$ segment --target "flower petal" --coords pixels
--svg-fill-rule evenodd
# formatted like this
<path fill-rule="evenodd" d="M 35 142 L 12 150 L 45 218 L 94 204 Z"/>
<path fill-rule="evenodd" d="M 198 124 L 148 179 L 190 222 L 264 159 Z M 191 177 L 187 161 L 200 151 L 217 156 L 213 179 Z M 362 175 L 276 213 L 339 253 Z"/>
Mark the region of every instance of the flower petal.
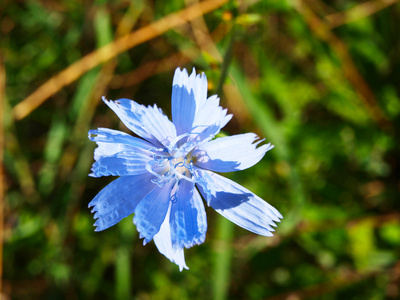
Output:
<path fill-rule="evenodd" d="M 164 255 L 172 262 L 176 263 L 179 267 L 180 271 L 184 269 L 189 269 L 185 263 L 184 252 L 183 247 L 172 247 L 170 223 L 169 225 L 170 216 L 171 202 L 168 211 L 164 221 L 160 228 L 159 232 L 154 235 L 153 239 L 160 253 Z"/>
<path fill-rule="evenodd" d="M 196 165 L 201 168 L 218 172 L 231 172 L 245 169 L 251 167 L 262 159 L 266 152 L 275 147 L 269 143 L 257 148 L 257 146 L 262 140 L 255 142 L 258 138 L 256 134 L 252 133 L 243 134 L 218 138 L 203 145 L 200 150 L 195 153 L 194 156 L 196 160 Z"/>
<path fill-rule="evenodd" d="M 274 229 L 270 226 L 276 226 L 274 222 L 280 222 L 280 218 L 284 217 L 273 207 L 256 195 L 233 181 L 223 177 L 215 173 L 207 172 L 210 176 L 206 177 L 207 185 L 198 181 L 197 186 L 205 199 L 209 198 L 209 203 L 217 212 L 237 225 L 255 233 L 265 236 L 271 236 Z M 211 188 L 211 192 L 204 189 Z M 209 182 L 211 177 L 213 182 Z"/>
<path fill-rule="evenodd" d="M 196 75 L 194 70 L 189 78 L 186 68 L 181 71 L 178 67 L 175 72 L 173 82 L 171 102 L 172 118 L 177 130 L 177 136 L 191 131 L 196 111 L 196 102 L 202 102 L 203 90 L 207 91 L 207 81 L 204 75 L 201 77 Z"/>
<path fill-rule="evenodd" d="M 200 108 L 197 113 L 193 122 L 193 127 L 200 126 L 205 126 L 215 124 L 219 124 L 220 128 L 223 128 L 229 121 L 232 117 L 232 115 L 227 115 L 227 109 L 223 109 L 219 104 L 219 99 L 217 95 L 212 95 L 214 96 L 209 97 Z"/>
<path fill-rule="evenodd" d="M 92 177 L 111 176 L 118 176 L 137 175 L 149 173 L 146 167 L 149 162 L 153 160 L 152 156 L 139 148 L 135 149 L 130 151 L 125 151 L 119 152 L 109 157 L 105 156 L 101 157 L 93 164 L 91 169 L 92 173 L 88 175 Z"/>
<path fill-rule="evenodd" d="M 98 146 L 95 150 L 94 157 L 96 161 L 100 158 L 104 156 L 111 156 L 119 152 L 126 151 L 134 151 L 138 148 L 147 150 L 154 147 L 152 144 L 142 139 L 134 137 L 126 133 L 120 131 L 103 128 L 99 128 L 96 130 L 90 130 L 88 134 L 89 139 L 96 142 Z"/>
<path fill-rule="evenodd" d="M 172 181 L 160 188 L 154 184 L 157 188 L 151 191 L 137 206 L 135 211 L 135 215 L 133 220 L 140 234 L 140 238 L 144 238 L 144 244 L 150 242 L 155 234 L 159 232 L 161 226 L 165 219 L 168 209 L 171 198 L 171 191 L 175 183 L 176 182 Z"/>
<path fill-rule="evenodd" d="M 192 132 L 179 136 L 169 144 L 169 152 L 176 157 L 180 156 L 184 156 L 196 147 L 198 147 L 214 138 L 219 132 L 221 128 L 216 124 L 209 126 L 205 127 L 198 127 L 193 129 Z"/>
<path fill-rule="evenodd" d="M 152 144 L 139 138 L 133 137 L 125 133 L 119 131 L 102 128 L 98 129 L 89 131 L 89 139 L 96 142 L 98 146 L 95 150 L 94 157 L 96 161 L 92 166 L 92 173 L 88 175 L 93 177 L 110 176 L 114 176 L 135 175 L 147 173 L 146 166 L 149 161 L 152 160 L 154 154 L 148 150 L 155 147 Z"/>
<path fill-rule="evenodd" d="M 94 212 L 94 218 L 98 220 L 93 225 L 97 226 L 96 231 L 104 230 L 114 225 L 124 218 L 133 213 L 138 203 L 150 192 L 158 186 L 150 182 L 152 176 L 150 175 L 128 176 L 121 177 L 113 181 L 100 191 L 93 200 L 89 203 L 88 208 L 93 207 L 92 212 Z"/>
<path fill-rule="evenodd" d="M 132 131 L 141 137 L 154 144 L 159 146 L 168 144 L 170 140 L 176 137 L 176 132 L 174 124 L 168 119 L 156 105 L 147 107 L 139 104 L 132 100 L 123 98 L 115 101 L 107 100 L 103 96 L 103 101 L 113 110 L 124 124 Z"/>
<path fill-rule="evenodd" d="M 207 94 L 208 86 L 205 74 L 196 74 L 194 67 L 190 77 L 185 68 L 181 71 L 178 67 L 175 72 L 173 81 L 172 100 L 172 118 L 177 130 L 177 135 L 191 132 L 193 128 L 200 126 L 202 127 L 216 124 L 223 128 L 232 117 L 232 115 L 227 115 L 227 110 L 219 106 L 219 99 L 216 95 L 212 96 L 207 99 Z"/>
<path fill-rule="evenodd" d="M 204 206 L 201 198 L 193 183 L 182 179 L 179 183 L 179 187 L 171 206 L 171 215 L 170 220 L 172 244 L 176 248 L 180 248 L 184 247 L 189 248 L 196 244 L 200 244 L 204 242 L 207 229 L 207 221 Z"/>

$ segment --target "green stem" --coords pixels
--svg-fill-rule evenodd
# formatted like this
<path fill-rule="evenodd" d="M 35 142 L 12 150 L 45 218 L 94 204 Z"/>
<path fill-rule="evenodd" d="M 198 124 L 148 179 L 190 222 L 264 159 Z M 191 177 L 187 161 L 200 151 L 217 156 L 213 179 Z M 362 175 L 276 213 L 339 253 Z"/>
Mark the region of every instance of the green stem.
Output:
<path fill-rule="evenodd" d="M 229 273 L 232 254 L 233 223 L 224 218 L 220 217 L 217 220 L 217 237 L 214 244 L 215 258 L 213 276 L 213 298 L 216 300 L 223 300 L 227 298 L 230 278 Z M 233 57 L 233 49 L 235 38 L 235 26 L 233 26 L 230 35 L 230 39 L 228 47 L 225 53 L 223 62 L 221 66 L 221 73 L 216 92 L 221 97 L 223 90 L 223 85 L 227 76 L 229 67 Z"/>
<path fill-rule="evenodd" d="M 219 81 L 217 86 L 216 93 L 217 95 L 221 97 L 223 90 L 223 85 L 227 76 L 229 67 L 233 57 L 233 48 L 235 40 L 235 25 L 233 25 L 233 26 L 230 33 L 230 39 L 229 44 L 222 63 L 221 68 L 221 73 Z"/>
<path fill-rule="evenodd" d="M 232 255 L 232 240 L 234 224 L 228 220 L 220 216 L 217 220 L 217 238 L 214 243 L 215 258 L 213 276 L 213 294 L 215 300 L 223 300 L 227 298 L 228 291 L 230 278 L 230 267 Z"/>
<path fill-rule="evenodd" d="M 127 246 L 123 245 L 117 250 L 116 256 L 117 254 L 116 261 L 116 279 L 115 277 L 116 285 L 116 300 L 129 299 L 131 298 L 131 263 L 130 252 Z"/>

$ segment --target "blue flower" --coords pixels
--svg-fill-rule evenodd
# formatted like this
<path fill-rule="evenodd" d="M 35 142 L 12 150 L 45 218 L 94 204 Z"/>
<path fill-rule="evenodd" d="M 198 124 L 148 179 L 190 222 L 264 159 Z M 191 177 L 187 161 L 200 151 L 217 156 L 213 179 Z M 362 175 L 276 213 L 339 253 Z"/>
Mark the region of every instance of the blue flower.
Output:
<path fill-rule="evenodd" d="M 134 213 L 133 220 L 145 244 L 153 240 L 160 252 L 182 269 L 187 268 L 184 257 L 184 249 L 204 242 L 207 229 L 206 213 L 201 196 L 216 211 L 234 223 L 254 233 L 265 236 L 272 236 L 273 227 L 283 217 L 275 208 L 245 188 L 214 172 L 229 172 L 243 170 L 252 166 L 261 160 L 267 151 L 274 147 L 270 143 L 257 147 L 262 141 L 253 133 L 241 134 L 213 139 L 228 122 L 233 115 L 227 115 L 227 110 L 219 106 L 219 98 L 215 95 L 207 98 L 207 80 L 205 75 L 196 75 L 194 68 L 190 77 L 185 69 L 177 69 L 174 76 L 172 94 L 172 123 L 156 105 L 146 107 L 128 99 L 120 99 L 115 101 L 103 100 L 117 115 L 126 126 L 139 137 L 134 137 L 123 132 L 104 128 L 89 131 L 89 139 L 96 142 L 98 146 L 95 150 L 91 176 L 121 176 L 99 192 L 89 205 L 94 213 L 96 231 L 104 230 L 114 225 L 124 218 Z"/>

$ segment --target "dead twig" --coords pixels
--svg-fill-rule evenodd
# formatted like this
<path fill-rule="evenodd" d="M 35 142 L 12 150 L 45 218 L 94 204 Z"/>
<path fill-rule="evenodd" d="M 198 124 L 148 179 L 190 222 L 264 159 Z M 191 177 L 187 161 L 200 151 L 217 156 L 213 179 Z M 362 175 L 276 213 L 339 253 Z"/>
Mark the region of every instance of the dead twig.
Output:
<path fill-rule="evenodd" d="M 91 69 L 132 48 L 153 38 L 162 34 L 171 29 L 184 24 L 202 15 L 212 11 L 220 7 L 229 0 L 208 0 L 171 14 L 149 25 L 118 39 L 111 43 L 85 56 L 62 71 L 47 81 L 29 96 L 13 108 L 13 116 L 16 120 L 20 120 L 28 115 L 50 97 L 56 93 L 65 86 L 71 83 Z"/>
<path fill-rule="evenodd" d="M 295 7 L 308 24 L 314 35 L 327 43 L 338 57 L 344 75 L 351 84 L 361 100 L 362 104 L 365 106 L 371 117 L 381 128 L 386 129 L 390 126 L 389 121 L 383 113 L 379 106 L 373 93 L 358 70 L 350 55 L 346 46 L 330 29 L 329 25 L 317 16 L 304 1 L 296 0 L 295 2 Z"/>
<path fill-rule="evenodd" d="M 382 273 L 378 272 L 360 273 L 356 271 L 352 270 L 344 270 L 341 274 L 337 276 L 330 281 L 326 283 L 319 284 L 307 287 L 296 291 L 290 292 L 267 298 L 267 300 L 284 300 L 291 299 L 295 300 L 306 299 L 326 294 L 338 290 L 355 283 L 375 276 Z"/>
<path fill-rule="evenodd" d="M 356 6 L 345 11 L 330 14 L 325 17 L 326 20 L 330 29 L 349 23 L 359 20 L 374 14 L 383 9 L 398 2 L 398 0 L 374 0 L 359 4 Z"/>
<path fill-rule="evenodd" d="M 5 92 L 6 71 L 3 62 L 1 55 L 0 58 L 0 298 L 2 298 L 2 282 L 3 276 L 2 278 L 3 265 L 2 267 L 3 257 L 4 223 L 4 207 L 5 185 L 4 166 L 3 162 L 4 156 L 4 149 L 5 145 L 4 140 L 4 128 Z"/>

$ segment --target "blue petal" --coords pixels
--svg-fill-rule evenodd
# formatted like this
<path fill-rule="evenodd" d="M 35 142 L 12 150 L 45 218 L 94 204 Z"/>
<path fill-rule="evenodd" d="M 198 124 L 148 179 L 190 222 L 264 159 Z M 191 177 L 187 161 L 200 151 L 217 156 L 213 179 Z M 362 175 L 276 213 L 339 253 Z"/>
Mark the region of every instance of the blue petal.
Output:
<path fill-rule="evenodd" d="M 138 205 L 135 211 L 134 222 L 140 234 L 140 238 L 144 238 L 144 244 L 150 242 L 155 234 L 159 232 L 161 225 L 165 219 L 171 198 L 171 191 L 175 182 L 171 181 L 160 188 L 158 187 L 148 194 Z"/>
<path fill-rule="evenodd" d="M 96 196 L 89 204 L 89 208 L 93 207 L 92 212 L 94 212 L 94 218 L 97 220 L 93 226 L 97 226 L 96 231 L 100 231 L 109 228 L 117 223 L 122 219 L 133 213 L 138 203 L 150 192 L 157 187 L 155 184 L 151 183 L 151 174 L 148 175 L 120 177 L 109 184 L 99 192 Z"/>
<path fill-rule="evenodd" d="M 170 215 L 171 203 L 167 213 L 167 214 L 163 223 L 160 228 L 159 232 L 154 235 L 153 239 L 160 253 L 166 256 L 172 262 L 176 263 L 179 267 L 180 271 L 184 268 L 189 269 L 185 263 L 184 252 L 183 247 L 172 247 L 171 232 L 169 221 L 170 219 Z"/>
<path fill-rule="evenodd" d="M 220 128 L 223 128 L 229 121 L 232 117 L 232 115 L 227 115 L 227 110 L 219 106 L 219 99 L 215 94 L 206 100 L 203 105 L 199 108 L 197 113 L 193 122 L 193 127 L 200 126 L 205 126 L 215 124 L 219 124 Z"/>
<path fill-rule="evenodd" d="M 207 221 L 204 206 L 201 198 L 193 183 L 182 179 L 179 183 L 179 187 L 176 196 L 175 201 L 172 201 L 170 222 L 172 243 L 175 247 L 180 248 L 184 247 L 189 248 L 196 244 L 200 244 L 204 242 L 207 229 Z"/>
<path fill-rule="evenodd" d="M 201 187 L 203 192 L 202 194 L 208 205 L 209 206 L 210 206 L 210 202 L 213 197 L 216 197 L 216 191 L 214 187 L 213 177 L 212 179 L 211 175 L 215 174 L 214 173 L 204 170 L 201 169 L 193 165 L 192 169 L 192 173 L 194 176 L 196 180 L 197 187 Z"/>
<path fill-rule="evenodd" d="M 147 150 L 155 147 L 152 144 L 142 139 L 134 137 L 130 135 L 120 131 L 103 128 L 99 128 L 96 130 L 90 130 L 88 134 L 89 139 L 96 142 L 98 146 L 94 152 L 94 157 L 96 161 L 103 157 L 109 157 L 119 152 L 128 151 L 136 151 L 139 147 L 141 152 L 148 152 L 142 150 Z"/>
<path fill-rule="evenodd" d="M 175 72 L 173 82 L 171 102 L 172 118 L 177 130 L 177 136 L 191 131 L 196 111 L 196 97 L 198 98 L 202 96 L 201 92 L 204 87 L 204 78 L 205 80 L 205 89 L 207 92 L 207 82 L 204 75 L 202 78 L 198 75 L 197 78 L 194 70 L 189 78 L 186 68 L 181 71 L 178 67 Z M 197 99 L 199 101 L 203 100 Z"/>
<path fill-rule="evenodd" d="M 141 137 L 155 145 L 161 146 L 169 144 L 169 141 L 176 137 L 176 132 L 174 124 L 168 119 L 156 105 L 147 107 L 139 104 L 132 100 L 123 98 L 115 101 L 107 100 L 104 97 L 103 100 L 118 116 L 123 123 L 132 131 Z"/>
<path fill-rule="evenodd" d="M 185 68 L 181 71 L 178 67 L 175 72 L 173 83 L 172 98 L 172 115 L 173 121 L 177 129 L 177 135 L 179 135 L 190 132 L 194 128 L 200 126 L 209 126 L 215 124 L 223 128 L 233 115 L 227 115 L 227 110 L 219 106 L 219 98 L 216 96 L 212 96 L 207 99 L 207 92 L 208 88 L 207 79 L 204 73 L 196 75 L 194 67 L 190 77 Z"/>
<path fill-rule="evenodd" d="M 142 152 L 140 148 L 137 148 L 130 151 L 125 151 L 119 152 L 109 157 L 105 156 L 101 157 L 93 164 L 91 169 L 92 173 L 88 175 L 92 177 L 111 176 L 116 176 L 137 175 L 149 173 L 146 167 L 149 162 L 153 160 L 153 158 L 150 153 Z"/>
<path fill-rule="evenodd" d="M 262 140 L 254 143 L 258 138 L 256 134 L 252 133 L 246 133 L 248 134 L 243 134 L 219 138 L 204 144 L 194 155 L 197 166 L 202 168 L 218 172 L 230 172 L 247 169 L 257 163 L 262 159 L 266 152 L 273 148 L 272 144 L 267 144 L 257 148 L 257 146 Z"/>
<path fill-rule="evenodd" d="M 148 149 L 155 146 L 150 143 L 142 139 L 134 137 L 128 134 L 121 131 L 104 128 L 99 128 L 96 130 L 90 130 L 88 134 L 89 134 L 89 139 L 98 143 L 107 143 L 120 144 L 130 146 L 139 147 L 144 149 Z"/>
<path fill-rule="evenodd" d="M 270 226 L 276 226 L 274 222 L 280 222 L 281 215 L 276 209 L 260 198 L 245 188 L 234 182 L 215 173 L 209 173 L 210 176 L 206 178 L 207 184 L 199 182 L 197 186 L 205 199 L 209 198 L 209 204 L 220 214 L 234 223 L 248 230 L 260 235 L 267 236 L 271 236 L 274 229 Z M 205 190 L 205 188 L 212 189 L 212 191 Z"/>
<path fill-rule="evenodd" d="M 175 140 L 171 141 L 169 147 L 169 151 L 176 157 L 185 155 L 195 148 L 207 142 L 213 138 L 218 134 L 221 128 L 215 124 L 210 126 L 205 127 L 198 127 L 193 129 L 192 132 L 178 136 Z"/>

